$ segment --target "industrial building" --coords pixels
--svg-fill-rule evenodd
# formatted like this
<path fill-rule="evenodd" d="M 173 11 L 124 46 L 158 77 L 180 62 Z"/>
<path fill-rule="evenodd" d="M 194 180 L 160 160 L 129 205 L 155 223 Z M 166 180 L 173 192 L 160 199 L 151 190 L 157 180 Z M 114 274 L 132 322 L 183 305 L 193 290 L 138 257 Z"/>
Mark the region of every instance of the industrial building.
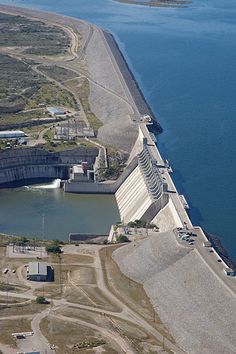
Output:
<path fill-rule="evenodd" d="M 0 139 L 7 138 L 7 139 L 14 138 L 12 139 L 17 138 L 25 137 L 27 136 L 24 132 L 20 130 L 15 130 L 17 131 L 0 131 Z"/>
<path fill-rule="evenodd" d="M 65 111 L 57 107 L 47 107 L 47 111 L 53 116 L 65 115 Z"/>
<path fill-rule="evenodd" d="M 33 281 L 50 281 L 51 279 L 52 268 L 45 263 L 41 262 L 30 262 L 27 269 L 27 279 Z"/>

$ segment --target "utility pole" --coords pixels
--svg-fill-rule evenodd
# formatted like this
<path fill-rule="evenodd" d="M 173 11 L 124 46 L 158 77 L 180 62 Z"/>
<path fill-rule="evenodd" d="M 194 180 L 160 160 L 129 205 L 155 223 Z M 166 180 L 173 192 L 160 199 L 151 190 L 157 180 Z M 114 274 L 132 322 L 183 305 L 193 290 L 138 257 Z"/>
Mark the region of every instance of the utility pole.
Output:
<path fill-rule="evenodd" d="M 42 217 L 42 234 L 41 238 L 42 236 L 42 241 L 44 241 L 45 231 L 45 215 L 43 212 Z M 43 247 L 41 243 L 40 250 L 40 256 L 42 259 L 42 247 Z"/>
<path fill-rule="evenodd" d="M 8 294 L 9 296 L 8 291 L 8 271 L 6 275 L 6 279 L 7 293 L 7 308 L 8 306 L 9 302 L 9 298 Z"/>
<path fill-rule="evenodd" d="M 62 279 L 62 267 L 61 260 L 62 262 L 61 257 L 61 256 L 62 255 L 58 254 L 59 262 L 59 279 L 60 291 L 62 295 L 62 286 L 63 288 Z"/>

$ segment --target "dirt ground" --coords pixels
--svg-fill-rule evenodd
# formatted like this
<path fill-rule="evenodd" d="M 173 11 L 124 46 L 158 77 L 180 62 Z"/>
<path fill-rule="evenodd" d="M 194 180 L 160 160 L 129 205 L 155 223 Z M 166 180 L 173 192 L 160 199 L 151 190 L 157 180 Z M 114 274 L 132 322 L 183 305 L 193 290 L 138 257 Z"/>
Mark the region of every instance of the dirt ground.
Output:
<path fill-rule="evenodd" d="M 8 265 L 9 269 L 15 268 L 16 272 L 9 276 L 8 285 L 12 285 L 10 280 L 16 284 L 21 291 L 0 291 L 0 303 L 2 300 L 0 315 L 1 334 L 0 342 L 5 345 L 9 344 L 12 348 L 21 343 L 15 342 L 10 333 L 19 331 L 19 319 L 23 321 L 22 328 L 28 331 L 33 327 L 35 339 L 42 338 L 41 350 L 55 344 L 57 353 L 124 353 L 155 353 L 163 347 L 161 337 L 170 338 L 168 332 L 160 322 L 159 318 L 155 314 L 141 285 L 132 281 L 123 275 L 111 257 L 114 246 L 85 245 L 85 244 L 78 247 L 74 245 L 65 246 L 65 252 L 60 256 L 50 255 L 44 260 L 54 268 L 55 274 L 54 282 L 48 283 L 27 281 L 25 264 L 28 264 L 29 259 L 10 259 L 6 257 L 4 248 L 0 248 L 2 268 Z M 35 304 L 35 300 L 38 295 L 46 297 L 49 301 L 48 305 Z M 84 345 L 89 345 L 87 349 L 80 347 Z M 136 314 L 142 318 L 136 318 Z M 158 335 L 154 334 L 157 329 Z"/>

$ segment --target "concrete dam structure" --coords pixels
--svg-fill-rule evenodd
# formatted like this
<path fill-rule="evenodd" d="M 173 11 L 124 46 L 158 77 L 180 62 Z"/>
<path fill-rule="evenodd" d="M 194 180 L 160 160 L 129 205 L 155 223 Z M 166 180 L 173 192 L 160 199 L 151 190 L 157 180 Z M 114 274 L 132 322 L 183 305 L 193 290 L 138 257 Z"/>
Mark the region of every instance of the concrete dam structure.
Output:
<path fill-rule="evenodd" d="M 164 182 L 158 169 L 157 163 L 152 157 L 148 148 L 146 138 L 143 143 L 144 143 L 142 151 L 137 155 L 138 161 L 137 166 L 117 190 L 115 194 L 122 221 L 127 222 L 138 219 L 142 219 L 146 221 L 151 222 L 161 209 L 168 203 L 169 197 L 167 191 L 167 186 Z"/>
<path fill-rule="evenodd" d="M 59 152 L 50 152 L 43 149 L 34 148 L 11 149 L 0 151 L 0 187 L 10 183 L 18 182 L 24 180 L 39 179 L 43 178 L 47 179 L 52 178 L 68 178 L 69 174 L 69 170 L 71 166 L 83 162 L 81 161 L 86 161 L 92 166 L 98 153 L 98 148 L 90 148 L 80 147 L 75 149 Z"/>
<path fill-rule="evenodd" d="M 157 165 L 157 161 L 153 157 L 148 146 L 147 139 L 143 133 L 140 127 L 140 133 L 134 148 L 134 153 L 132 159 L 122 174 L 115 182 L 107 183 L 93 183 L 88 180 L 86 181 L 78 181 L 71 179 L 65 182 L 64 187 L 65 192 L 87 194 L 114 194 L 116 199 L 120 215 L 120 219 L 125 223 L 139 219 L 151 222 L 156 216 L 167 204 L 169 200 L 169 196 L 167 190 L 167 185 L 164 181 Z"/>

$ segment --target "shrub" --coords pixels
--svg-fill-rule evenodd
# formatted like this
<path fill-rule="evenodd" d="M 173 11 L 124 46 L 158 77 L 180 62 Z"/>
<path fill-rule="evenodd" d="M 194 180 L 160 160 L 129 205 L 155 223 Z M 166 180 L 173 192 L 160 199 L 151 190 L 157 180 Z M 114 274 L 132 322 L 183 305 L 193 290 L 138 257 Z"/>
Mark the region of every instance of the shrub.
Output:
<path fill-rule="evenodd" d="M 3 291 L 11 291 L 15 289 L 15 287 L 9 284 L 4 283 L 0 283 L 0 290 Z"/>
<path fill-rule="evenodd" d="M 35 300 L 37 304 L 49 304 L 49 300 L 48 302 L 44 296 L 37 296 L 36 300 Z"/>
<path fill-rule="evenodd" d="M 53 244 L 50 245 L 46 247 L 46 251 L 49 253 L 60 254 L 62 253 L 62 251 L 59 245 Z"/>
<path fill-rule="evenodd" d="M 118 243 L 130 242 L 127 236 L 125 235 L 120 235 L 116 238 L 117 242 Z"/>

